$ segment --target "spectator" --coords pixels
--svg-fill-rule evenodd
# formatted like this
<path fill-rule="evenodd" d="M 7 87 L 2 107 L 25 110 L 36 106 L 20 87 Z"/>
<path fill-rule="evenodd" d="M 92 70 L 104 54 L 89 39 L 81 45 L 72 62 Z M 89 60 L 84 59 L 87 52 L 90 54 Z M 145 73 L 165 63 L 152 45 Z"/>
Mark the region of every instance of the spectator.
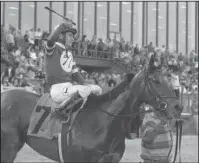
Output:
<path fill-rule="evenodd" d="M 93 51 L 96 47 L 97 43 L 97 37 L 95 35 L 92 37 L 91 44 L 91 48 Z"/>
<path fill-rule="evenodd" d="M 137 43 L 136 46 L 134 49 L 134 54 L 139 54 L 139 48 Z"/>
<path fill-rule="evenodd" d="M 81 49 L 83 49 L 82 54 L 84 56 L 86 56 L 87 48 L 87 46 L 86 35 L 83 35 L 81 42 Z"/>
<path fill-rule="evenodd" d="M 161 50 L 160 48 L 161 53 L 165 53 L 166 50 L 165 45 L 162 45 Z"/>
<path fill-rule="evenodd" d="M 178 56 L 177 60 L 179 64 L 180 68 L 181 66 L 181 69 L 184 63 L 184 57 L 181 52 Z"/>
<path fill-rule="evenodd" d="M 13 66 L 9 65 L 5 70 L 2 76 L 2 81 L 4 81 L 4 78 L 8 78 L 7 79 L 10 84 L 15 76 L 15 68 Z"/>
<path fill-rule="evenodd" d="M 97 49 L 98 51 L 102 51 L 103 50 L 104 44 L 101 38 L 98 39 Z"/>
<path fill-rule="evenodd" d="M 6 35 L 6 40 L 8 47 L 8 52 L 11 52 L 13 49 L 15 45 L 15 42 L 14 37 L 12 33 L 13 30 L 11 29 L 9 29 L 8 33 Z"/>
<path fill-rule="evenodd" d="M 40 28 L 38 28 L 35 34 L 36 37 L 42 37 L 42 32 Z"/>
<path fill-rule="evenodd" d="M 152 42 L 149 42 L 151 43 L 147 46 L 148 50 L 148 54 L 151 53 L 155 52 L 155 47 L 154 47 Z"/>
<path fill-rule="evenodd" d="M 179 72 L 175 71 L 174 70 L 171 74 L 171 85 L 176 95 L 176 97 L 178 97 L 179 99 L 180 93 L 180 89 L 179 91 L 180 87 L 179 76 Z"/>

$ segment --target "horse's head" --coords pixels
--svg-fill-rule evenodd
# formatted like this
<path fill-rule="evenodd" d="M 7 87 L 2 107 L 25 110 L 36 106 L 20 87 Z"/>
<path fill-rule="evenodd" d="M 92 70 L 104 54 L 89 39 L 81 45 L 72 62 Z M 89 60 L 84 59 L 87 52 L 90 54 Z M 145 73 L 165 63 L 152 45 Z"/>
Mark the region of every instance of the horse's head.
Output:
<path fill-rule="evenodd" d="M 134 105 L 136 101 L 137 106 L 141 106 L 139 105 L 144 102 L 147 103 L 152 106 L 155 110 L 157 112 L 161 115 L 167 118 L 179 118 L 183 108 L 178 98 L 177 98 L 172 90 L 164 78 L 161 71 L 162 65 L 160 60 L 159 59 L 161 58 L 156 58 L 158 54 L 153 54 L 150 59 L 149 63 L 148 68 L 146 68 L 142 71 L 137 74 L 130 82 L 128 86 L 129 98 L 131 98 L 128 103 L 132 108 L 137 107 Z"/>

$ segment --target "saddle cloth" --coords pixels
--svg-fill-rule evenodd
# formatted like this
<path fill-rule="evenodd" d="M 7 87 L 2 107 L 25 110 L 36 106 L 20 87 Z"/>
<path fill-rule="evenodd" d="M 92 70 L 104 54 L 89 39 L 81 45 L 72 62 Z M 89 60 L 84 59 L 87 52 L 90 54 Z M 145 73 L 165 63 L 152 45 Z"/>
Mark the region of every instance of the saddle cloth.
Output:
<path fill-rule="evenodd" d="M 66 123 L 66 119 L 62 118 L 56 114 L 55 109 L 58 109 L 60 105 L 60 103 L 57 103 L 53 101 L 50 95 L 51 94 L 46 93 L 40 98 L 38 102 L 31 115 L 31 117 L 28 132 L 27 134 L 30 136 L 43 137 L 41 138 L 53 139 L 53 138 L 58 136 L 59 133 L 61 133 L 62 125 L 64 123 Z M 69 118 L 71 122 L 72 121 L 76 118 L 72 115 L 75 114 L 76 116 L 76 112 L 78 112 L 79 108 L 78 110 L 71 114 Z"/>

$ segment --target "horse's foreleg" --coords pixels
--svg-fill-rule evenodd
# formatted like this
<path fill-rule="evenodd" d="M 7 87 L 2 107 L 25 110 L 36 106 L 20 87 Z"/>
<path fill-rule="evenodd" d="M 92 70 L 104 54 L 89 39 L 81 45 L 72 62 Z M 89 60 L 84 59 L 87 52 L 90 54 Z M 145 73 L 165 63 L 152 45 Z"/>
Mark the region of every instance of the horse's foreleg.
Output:
<path fill-rule="evenodd" d="M 4 130 L 1 129 L 1 162 L 14 162 L 15 159 L 17 154 L 19 151 L 23 146 L 25 141 L 21 140 L 21 138 L 18 130 L 14 128 L 10 129 L 12 128 Z"/>

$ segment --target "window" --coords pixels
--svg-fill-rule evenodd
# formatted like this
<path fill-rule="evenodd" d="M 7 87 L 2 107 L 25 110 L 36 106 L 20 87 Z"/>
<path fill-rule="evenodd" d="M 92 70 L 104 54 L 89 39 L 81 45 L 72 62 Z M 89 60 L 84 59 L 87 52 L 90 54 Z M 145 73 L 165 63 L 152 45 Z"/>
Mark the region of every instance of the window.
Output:
<path fill-rule="evenodd" d="M 195 50 L 195 34 L 196 36 L 195 29 L 195 15 L 196 17 L 195 12 L 195 8 L 196 2 L 188 2 L 188 55 L 194 48 Z"/>
<path fill-rule="evenodd" d="M 119 2 L 110 2 L 110 17 L 109 30 L 113 32 L 119 32 Z"/>
<path fill-rule="evenodd" d="M 49 32 L 49 11 L 43 8 L 46 6 L 50 7 L 49 6 L 49 2 L 37 2 L 37 28 L 39 28 L 43 31 L 45 31 Z"/>
<path fill-rule="evenodd" d="M 4 3 L 6 2 L 1 2 L 1 25 L 3 25 L 3 3 Z"/>
<path fill-rule="evenodd" d="M 148 2 L 148 11 L 147 15 L 148 19 L 148 41 L 146 42 L 150 43 L 148 42 L 152 42 L 155 47 L 156 41 L 156 9 L 157 11 L 156 6 L 156 2 Z"/>
<path fill-rule="evenodd" d="M 176 51 L 176 2 L 169 2 L 169 49 L 174 51 L 175 49 Z"/>
<path fill-rule="evenodd" d="M 64 13 L 63 9 L 64 11 L 64 2 L 52 2 L 52 6 L 53 10 L 54 10 L 60 14 L 63 15 Z M 64 18 L 62 18 L 59 16 L 53 13 L 52 14 L 52 30 L 59 24 L 60 24 L 63 19 Z"/>
<path fill-rule="evenodd" d="M 130 41 L 131 37 L 130 39 L 131 35 L 131 11 L 132 13 L 131 8 L 131 2 L 122 2 L 122 37 L 123 37 L 125 41 Z"/>
<path fill-rule="evenodd" d="M 78 20 L 77 22 L 78 14 L 78 3 L 81 3 L 79 2 L 67 2 L 66 7 L 67 5 L 67 14 L 66 12 L 67 17 L 73 20 L 73 22 L 75 22 L 77 24 L 76 27 L 78 26 Z"/>
<path fill-rule="evenodd" d="M 159 19 L 158 34 L 158 41 L 159 41 L 158 43 L 160 47 L 163 45 L 167 46 L 166 45 L 166 2 L 159 2 L 159 14 L 158 19 Z"/>
<path fill-rule="evenodd" d="M 134 23 L 133 21 L 133 42 L 134 44 L 138 44 L 140 47 L 142 44 L 142 6 L 143 2 L 134 2 L 134 10 L 133 10 L 134 12 L 133 17 L 134 15 L 133 19 Z"/>
<path fill-rule="evenodd" d="M 34 2 L 22 2 L 22 15 L 21 26 L 21 30 L 22 34 L 25 34 L 25 31 L 34 28 L 34 9 L 35 5 L 34 7 Z"/>
<path fill-rule="evenodd" d="M 94 2 L 84 2 L 84 29 L 83 34 L 85 34 L 86 35 L 88 40 L 91 40 L 94 33 Z"/>
<path fill-rule="evenodd" d="M 179 52 L 183 52 L 181 53 L 185 54 L 186 42 L 186 2 L 179 2 L 179 28 L 178 33 L 179 31 L 178 36 L 179 36 L 178 38 L 179 42 L 178 46 Z"/>
<path fill-rule="evenodd" d="M 97 36 L 102 38 L 105 39 L 107 35 L 107 2 L 97 2 Z"/>
<path fill-rule="evenodd" d="M 5 4 L 5 25 L 10 25 L 8 24 L 12 25 L 15 29 L 18 29 L 18 18 L 19 20 L 18 15 L 19 2 L 4 2 Z"/>

